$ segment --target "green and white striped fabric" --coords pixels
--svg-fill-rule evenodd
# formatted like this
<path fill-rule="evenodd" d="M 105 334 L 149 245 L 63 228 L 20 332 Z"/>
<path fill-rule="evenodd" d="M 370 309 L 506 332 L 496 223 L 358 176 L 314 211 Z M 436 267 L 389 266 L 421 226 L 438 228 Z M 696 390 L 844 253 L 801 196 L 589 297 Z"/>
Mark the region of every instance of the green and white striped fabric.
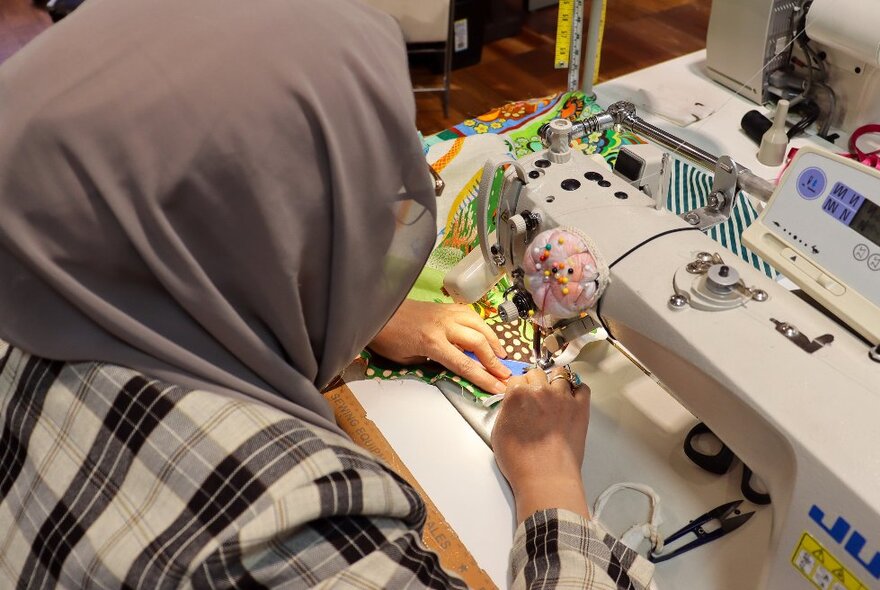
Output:
<path fill-rule="evenodd" d="M 741 238 L 743 231 L 758 217 L 758 213 L 744 193 L 740 192 L 737 196 L 736 204 L 728 221 L 709 230 L 706 234 L 727 249 L 771 278 L 775 279 L 779 273 L 775 269 L 744 245 Z M 679 160 L 675 160 L 667 205 L 668 209 L 678 215 L 693 209 L 705 206 L 712 187 L 712 177 L 707 172 Z"/>

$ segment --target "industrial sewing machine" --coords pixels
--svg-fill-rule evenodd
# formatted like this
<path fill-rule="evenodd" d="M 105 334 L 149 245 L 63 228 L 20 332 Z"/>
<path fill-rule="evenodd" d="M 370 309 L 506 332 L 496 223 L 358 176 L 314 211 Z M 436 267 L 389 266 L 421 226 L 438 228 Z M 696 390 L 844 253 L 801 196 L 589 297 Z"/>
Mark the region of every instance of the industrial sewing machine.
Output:
<path fill-rule="evenodd" d="M 536 235 L 551 228 L 572 227 L 588 236 L 608 264 L 610 281 L 596 307 L 587 315 L 561 319 L 553 325 L 535 323 L 535 358 L 545 368 L 564 358 L 576 369 L 582 337 L 598 324 L 762 479 L 772 499 L 773 525 L 763 569 L 763 588 L 878 589 L 880 581 L 880 343 L 880 172 L 818 150 L 802 150 L 776 189 L 727 157 L 717 158 L 643 121 L 629 103 L 616 103 L 603 113 L 575 123 L 558 119 L 541 131 L 546 149 L 506 166 L 493 164 L 484 170 L 478 219 L 481 246 L 448 275 L 444 286 L 458 301 L 474 301 L 506 273 L 514 285 L 501 312 L 510 320 L 533 321 L 543 312 L 524 284 L 524 259 Z M 569 146 L 573 139 L 617 125 L 660 143 L 678 156 L 716 171 L 707 206 L 677 216 L 590 157 Z M 811 303 L 789 291 L 707 237 L 702 231 L 729 218 L 739 189 L 768 205 L 743 238 L 751 247 L 813 297 Z M 496 233 L 488 233 L 489 194 L 499 191 Z M 804 547 L 819 547 L 837 561 L 825 561 Z M 828 572 L 829 563 L 842 564 L 838 571 Z"/>
<path fill-rule="evenodd" d="M 876 98 L 880 89 L 880 11 L 875 0 L 713 0 L 707 42 L 707 67 L 710 77 L 760 105 L 772 98 L 798 99 L 816 99 L 828 123 L 848 133 L 862 125 L 880 120 L 880 103 Z"/>

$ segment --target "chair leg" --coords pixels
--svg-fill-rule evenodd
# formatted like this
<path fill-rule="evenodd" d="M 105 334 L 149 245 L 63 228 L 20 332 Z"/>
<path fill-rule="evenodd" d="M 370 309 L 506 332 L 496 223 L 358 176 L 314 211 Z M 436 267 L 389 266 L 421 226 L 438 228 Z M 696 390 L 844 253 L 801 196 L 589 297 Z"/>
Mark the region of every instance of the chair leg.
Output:
<path fill-rule="evenodd" d="M 454 10 L 455 0 L 449 0 L 450 4 L 449 9 L 449 18 L 444 67 L 444 85 L 443 99 L 444 117 L 449 119 L 449 111 L 451 76 L 451 69 L 453 53 L 454 37 Z"/>
<path fill-rule="evenodd" d="M 443 84 L 444 88 L 443 95 L 443 101 L 444 117 L 449 119 L 450 84 L 451 86 L 451 52 L 447 50 L 447 55 L 444 67 L 444 79 Z"/>

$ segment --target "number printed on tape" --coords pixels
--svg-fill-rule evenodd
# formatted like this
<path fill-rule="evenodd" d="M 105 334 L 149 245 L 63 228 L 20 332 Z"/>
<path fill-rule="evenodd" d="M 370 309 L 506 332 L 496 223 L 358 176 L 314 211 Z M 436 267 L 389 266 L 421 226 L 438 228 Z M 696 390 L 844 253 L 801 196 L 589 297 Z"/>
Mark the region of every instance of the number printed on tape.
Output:
<path fill-rule="evenodd" d="M 571 47 L 571 38 L 574 9 L 574 0 L 560 0 L 558 13 L 556 43 L 555 50 L 555 69 L 564 69 L 568 67 Z"/>

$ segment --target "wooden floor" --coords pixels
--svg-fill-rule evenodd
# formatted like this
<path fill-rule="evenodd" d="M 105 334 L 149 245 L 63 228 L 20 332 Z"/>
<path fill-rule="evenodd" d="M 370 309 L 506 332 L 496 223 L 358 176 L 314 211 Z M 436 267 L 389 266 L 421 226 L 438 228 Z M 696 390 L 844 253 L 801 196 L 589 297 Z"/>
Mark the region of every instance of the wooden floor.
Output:
<path fill-rule="evenodd" d="M 477 65 L 453 71 L 449 118 L 443 118 L 441 98 L 435 94 L 417 94 L 418 127 L 425 135 L 438 131 L 508 102 L 552 94 L 565 90 L 567 71 L 553 69 L 557 8 L 546 8 L 528 15 L 522 31 L 518 36 L 500 40 L 484 47 L 482 61 Z M 609 0 L 608 4 L 599 76 L 600 82 L 704 48 L 712 0 Z M 413 78 L 416 84 L 430 81 L 415 71 Z M 585 12 L 589 14 L 589 0 Z"/>
<path fill-rule="evenodd" d="M 441 99 L 438 94 L 417 94 L 419 130 L 428 135 L 508 102 L 552 94 L 565 89 L 566 71 L 553 69 L 557 8 L 547 8 L 528 14 L 520 35 L 489 43 L 484 47 L 481 64 L 453 71 L 449 118 L 443 116 Z M 599 79 L 610 79 L 705 47 L 711 0 L 609 0 Z M 0 63 L 51 24 L 45 12 L 33 8 L 31 0 L 0 0 Z M 417 70 L 414 74 L 414 84 L 437 82 Z M 589 0 L 586 11 L 589 15 Z"/>

